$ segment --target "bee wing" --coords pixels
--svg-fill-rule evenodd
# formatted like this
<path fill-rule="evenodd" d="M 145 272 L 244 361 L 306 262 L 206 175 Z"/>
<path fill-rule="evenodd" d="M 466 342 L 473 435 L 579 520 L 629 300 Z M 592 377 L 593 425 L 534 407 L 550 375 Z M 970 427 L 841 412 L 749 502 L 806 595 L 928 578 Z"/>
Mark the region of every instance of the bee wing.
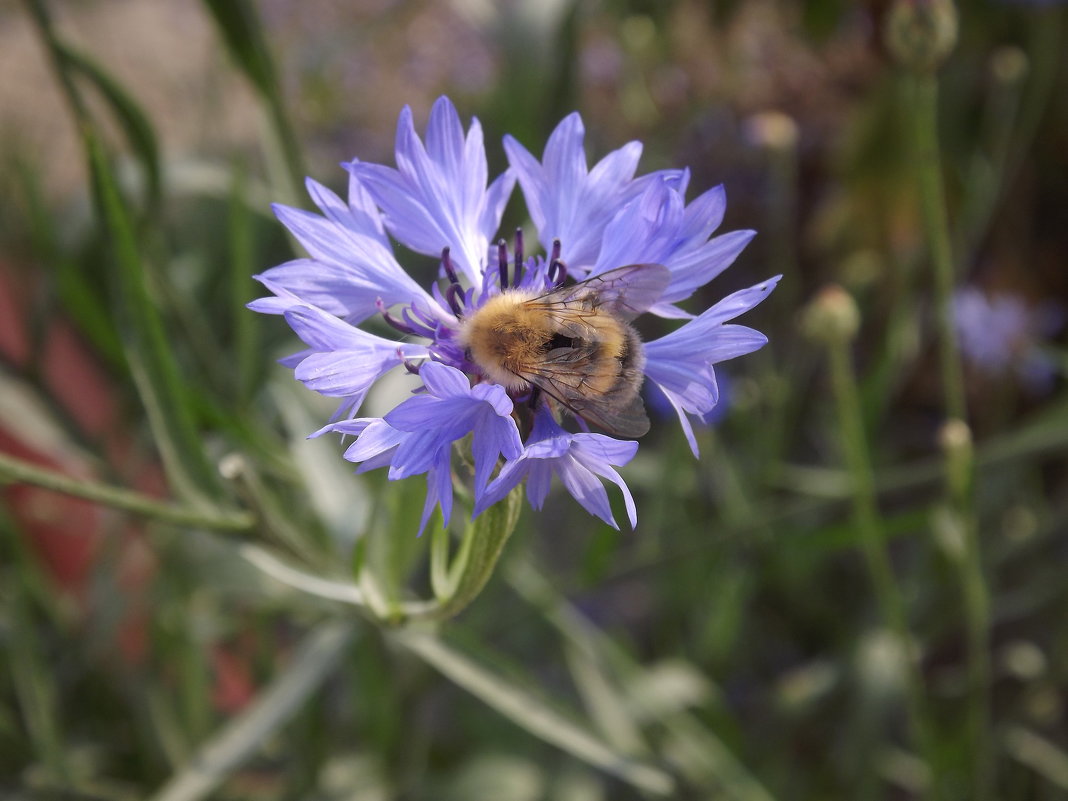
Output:
<path fill-rule="evenodd" d="M 582 398 L 580 403 L 568 407 L 574 414 L 613 435 L 628 438 L 638 438 L 644 436 L 650 430 L 650 422 L 640 395 L 635 393 L 625 404 L 605 403 L 604 399 L 592 398 Z M 577 405 L 582 408 L 573 408 Z"/>
<path fill-rule="evenodd" d="M 636 393 L 621 403 L 618 393 L 605 393 L 593 388 L 589 380 L 597 375 L 599 368 L 595 358 L 597 347 L 593 345 L 558 349 L 551 352 L 543 363 L 525 367 L 520 376 L 583 420 L 614 435 L 626 437 L 640 437 L 649 431 L 650 425 L 640 394 Z"/>
<path fill-rule="evenodd" d="M 602 309 L 627 321 L 632 320 L 656 303 L 667 287 L 670 280 L 670 270 L 661 264 L 643 263 L 616 268 L 570 286 L 556 289 L 535 300 L 548 305 L 559 304 L 564 307 L 576 305 Z"/>

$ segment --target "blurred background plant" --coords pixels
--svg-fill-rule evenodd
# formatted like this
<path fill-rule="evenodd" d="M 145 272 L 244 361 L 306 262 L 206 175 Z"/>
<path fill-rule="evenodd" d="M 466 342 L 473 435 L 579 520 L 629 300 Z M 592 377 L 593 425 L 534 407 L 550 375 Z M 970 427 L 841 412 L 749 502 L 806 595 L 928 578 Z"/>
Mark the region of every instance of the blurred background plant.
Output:
<path fill-rule="evenodd" d="M 941 0 L 750 2 L 285 0 L 32 0 L 0 6 L 0 176 L 5 212 L 0 220 L 0 795 L 15 799 L 305 799 L 942 798 L 1050 799 L 1068 794 L 1068 457 L 1068 365 L 1063 320 L 1068 297 L 1068 116 L 1063 7 L 1056 3 L 971 2 L 957 14 Z M 428 585 L 441 600 L 449 532 L 415 538 L 422 483 L 352 475 L 336 441 L 305 439 L 331 411 L 274 361 L 299 347 L 284 325 L 243 309 L 260 292 L 249 276 L 294 254 L 268 203 L 302 204 L 305 173 L 342 188 L 344 158 L 391 163 L 395 114 L 407 102 L 421 121 L 442 92 L 483 122 L 493 171 L 505 165 L 498 138 L 508 131 L 535 151 L 566 111 L 582 111 L 593 157 L 635 138 L 645 141 L 642 170 L 691 165 L 695 192 L 725 182 L 729 197 L 727 227 L 761 231 L 737 264 L 709 287 L 710 301 L 779 271 L 787 277 L 746 323 L 768 333 L 772 344 L 728 373 L 730 409 L 699 435 L 703 459 L 694 462 L 677 425 L 656 426 L 625 475 L 639 502 L 638 531 L 617 533 L 554 493 L 540 515 L 525 511 L 481 597 L 449 623 L 415 622 Z M 523 224 L 517 201 L 505 221 Z"/>

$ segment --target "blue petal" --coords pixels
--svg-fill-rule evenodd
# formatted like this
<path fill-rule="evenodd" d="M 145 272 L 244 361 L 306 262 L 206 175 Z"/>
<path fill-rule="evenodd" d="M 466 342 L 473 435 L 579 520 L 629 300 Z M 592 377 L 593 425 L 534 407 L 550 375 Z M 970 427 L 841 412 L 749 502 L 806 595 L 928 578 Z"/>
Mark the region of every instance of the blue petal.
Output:
<path fill-rule="evenodd" d="M 663 262 L 672 270 L 672 280 L 663 296 L 665 302 L 674 302 L 684 300 L 692 295 L 695 290 L 703 286 L 720 274 L 735 262 L 738 256 L 757 233 L 751 230 L 739 230 L 715 237 L 685 253 L 675 254 Z"/>
<path fill-rule="evenodd" d="M 421 536 L 424 531 L 435 504 L 440 505 L 445 526 L 450 521 L 453 499 L 451 473 L 446 465 L 436 467 L 429 472 L 427 478 L 428 490 L 420 525 L 417 536 Z"/>
<path fill-rule="evenodd" d="M 604 243 L 592 272 L 596 274 L 625 264 L 647 262 L 660 263 L 670 267 L 668 260 L 674 245 L 673 233 L 682 221 L 683 205 L 681 196 L 667 187 L 663 181 L 657 181 L 650 184 L 644 193 L 621 210 L 604 229 Z"/>
<path fill-rule="evenodd" d="M 606 225 L 635 194 L 640 183 L 631 180 L 642 150 L 641 143 L 632 142 L 609 154 L 590 171 L 583 151 L 584 128 L 579 114 L 573 113 L 564 119 L 551 134 L 540 163 L 512 137 L 506 136 L 504 142 L 510 165 L 515 171 L 527 202 L 528 211 L 538 228 L 540 241 L 547 250 L 558 237 L 562 242 L 564 259 L 575 276 L 585 275 L 597 261 Z"/>
<path fill-rule="evenodd" d="M 688 356 L 698 358 L 709 348 L 710 338 L 723 323 L 736 317 L 752 308 L 764 300 L 782 277 L 777 276 L 769 280 L 749 288 L 733 293 L 675 331 L 646 344 L 645 349 L 648 358 L 651 353 L 657 358 L 674 358 L 680 356 Z"/>
<path fill-rule="evenodd" d="M 441 452 L 447 453 L 452 440 L 442 436 L 441 429 L 434 427 L 428 427 L 414 432 L 403 432 L 407 435 L 399 444 L 391 463 L 389 478 L 393 480 L 427 472 L 440 457 Z M 389 414 L 386 418 L 389 423 Z"/>
<path fill-rule="evenodd" d="M 399 118 L 396 142 L 397 170 L 379 165 L 354 162 L 348 167 L 360 180 L 384 212 L 387 226 L 394 237 L 413 250 L 436 257 L 448 246 L 454 262 L 473 284 L 478 285 L 489 248 L 489 243 L 497 228 L 512 185 L 511 176 L 501 176 L 487 192 L 487 167 L 480 123 L 473 119 L 465 139 L 456 109 L 444 96 L 435 103 L 428 123 L 425 148 L 415 132 L 410 108 L 405 107 Z"/>
<path fill-rule="evenodd" d="M 617 528 L 611 513 L 606 492 L 596 476 L 603 476 L 619 486 L 623 493 L 632 527 L 636 521 L 634 502 L 629 490 L 612 466 L 627 463 L 637 451 L 637 442 L 618 441 L 604 435 L 583 433 L 573 434 L 561 428 L 548 412 L 542 411 L 536 418 L 530 440 L 518 458 L 507 462 L 494 480 L 487 485 L 484 492 L 476 494 L 475 516 L 498 502 L 526 476 L 527 482 L 527 497 L 533 508 L 540 508 L 547 494 L 553 473 L 559 474 L 565 486 L 584 508 Z"/>
<path fill-rule="evenodd" d="M 501 455 L 508 459 L 516 459 L 522 451 L 522 444 L 515 421 L 509 416 L 501 416 L 494 413 L 490 407 L 484 405 L 474 430 L 472 445 L 472 453 L 475 464 L 475 487 L 485 486 Z"/>
<path fill-rule="evenodd" d="M 437 397 L 456 396 L 469 396 L 471 391 L 470 381 L 465 373 L 455 368 L 433 361 L 427 361 L 420 368 L 420 378 L 424 383 L 431 394 Z"/>
<path fill-rule="evenodd" d="M 531 507 L 536 510 L 541 509 L 551 487 L 553 472 L 553 462 L 537 459 L 530 459 L 523 462 L 527 467 L 527 475 L 526 494 Z"/>
<path fill-rule="evenodd" d="M 353 181 L 350 174 L 349 203 L 344 202 L 334 193 L 326 187 L 309 177 L 305 181 L 306 190 L 315 204 L 332 222 L 360 235 L 367 235 L 374 239 L 386 250 L 390 250 L 389 242 L 382 227 L 380 216 L 371 199 L 357 181 Z"/>
<path fill-rule="evenodd" d="M 556 469 L 566 489 L 587 511 L 603 520 L 614 528 L 619 528 L 612 514 L 607 494 L 602 484 L 592 472 L 573 457 L 568 456 L 556 461 Z"/>
<path fill-rule="evenodd" d="M 523 479 L 537 462 L 521 457 L 504 463 L 496 478 L 484 486 L 475 485 L 475 503 L 472 516 L 476 517 L 488 508 L 502 500 Z M 528 500 L 533 501 L 528 484 L 527 493 Z"/>
<path fill-rule="evenodd" d="M 470 393 L 472 397 L 489 405 L 497 415 L 504 417 L 511 415 L 514 408 L 514 404 L 503 387 L 499 385 L 483 383 L 471 388 Z"/>
<path fill-rule="evenodd" d="M 646 344 L 647 372 L 648 366 L 676 362 L 683 366 L 704 363 L 714 364 L 754 352 L 767 343 L 767 338 L 763 333 L 747 327 L 733 324 L 723 324 L 715 326 L 698 325 L 699 317 L 664 337 Z M 691 324 L 691 329 L 685 330 Z"/>
<path fill-rule="evenodd" d="M 692 425 L 687 415 L 687 408 L 680 396 L 665 386 L 657 384 L 658 386 L 675 410 L 677 414 L 685 436 L 695 458 L 699 458 L 699 451 Z"/>
<path fill-rule="evenodd" d="M 436 304 L 427 292 L 407 275 L 387 246 L 378 239 L 380 235 L 372 228 L 364 232 L 355 231 L 333 221 L 304 211 L 276 204 L 274 208 L 277 216 L 295 236 L 312 258 L 288 263 L 267 271 L 257 278 L 275 292 L 275 284 L 291 292 L 306 302 L 321 306 L 336 314 L 360 321 L 375 313 L 375 301 L 380 297 L 388 306 L 422 299 L 445 319 L 447 313 Z"/>
<path fill-rule="evenodd" d="M 638 443 L 634 441 L 618 440 L 601 434 L 585 433 L 580 433 L 572 435 L 578 450 L 583 454 L 584 461 L 595 460 L 602 465 L 621 466 L 628 463 L 636 454 L 638 449 Z"/>
<path fill-rule="evenodd" d="M 361 430 L 357 431 L 356 427 L 349 428 L 348 433 L 358 433 L 358 438 L 346 451 L 344 457 L 347 461 L 356 462 L 361 462 L 389 452 L 396 448 L 404 438 L 404 434 L 391 427 L 383 420 L 379 418 L 373 418 L 353 422 L 362 423 Z M 334 431 L 343 430 L 339 424 L 335 424 Z"/>
<path fill-rule="evenodd" d="M 685 208 L 682 194 L 674 189 L 668 177 L 660 175 L 647 182 L 643 193 L 616 214 L 604 231 L 604 244 L 592 272 L 596 274 L 626 263 L 647 262 L 663 264 L 671 270 L 671 280 L 660 301 L 651 311 L 670 317 L 688 316 L 671 305 L 689 297 L 698 289 L 731 265 L 755 234 L 751 231 L 738 231 L 707 239 L 722 218 L 726 195 L 720 187 L 707 192 Z M 707 214 L 711 219 L 702 219 L 698 214 Z"/>
<path fill-rule="evenodd" d="M 353 404 L 363 399 L 375 381 L 390 369 L 400 363 L 400 359 L 395 359 L 393 364 L 387 364 L 383 361 L 375 362 L 368 362 L 366 352 L 347 351 L 342 350 L 310 354 L 296 367 L 294 376 L 309 388 L 327 397 L 353 397 Z"/>

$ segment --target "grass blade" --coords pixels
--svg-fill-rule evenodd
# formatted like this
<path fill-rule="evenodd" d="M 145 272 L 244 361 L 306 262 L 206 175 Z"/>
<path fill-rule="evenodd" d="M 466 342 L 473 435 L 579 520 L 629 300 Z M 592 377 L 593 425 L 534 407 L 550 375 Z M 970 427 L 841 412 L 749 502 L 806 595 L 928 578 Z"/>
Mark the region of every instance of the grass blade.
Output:
<path fill-rule="evenodd" d="M 675 787 L 671 776 L 658 768 L 633 759 L 613 749 L 589 731 L 550 707 L 545 701 L 529 693 L 525 689 L 489 672 L 431 633 L 405 629 L 395 635 L 395 641 L 457 684 L 530 733 L 580 759 L 642 790 L 655 795 L 669 796 Z"/>
<path fill-rule="evenodd" d="M 659 721 L 675 746 L 673 750 L 679 771 L 698 786 L 716 786 L 725 797 L 742 801 L 773 801 L 773 796 L 769 792 L 717 735 L 688 713 L 678 712 Z M 636 664 L 604 634 L 593 626 L 552 589 L 552 585 L 530 565 L 520 565 L 509 571 L 508 579 L 519 594 L 542 611 L 546 618 L 561 634 L 569 646 L 592 662 L 604 665 L 615 664 L 621 679 L 630 679 L 639 674 L 643 668 Z"/>
<path fill-rule="evenodd" d="M 191 412 L 192 404 L 166 336 L 154 302 L 149 292 L 131 219 L 99 140 L 91 127 L 83 131 L 95 190 L 95 198 L 111 242 L 118 275 L 120 308 L 126 333 L 125 351 L 130 370 L 144 405 L 172 487 L 178 495 L 200 506 L 207 498 L 219 495 L 219 478 L 201 445 L 201 438 Z"/>
<path fill-rule="evenodd" d="M 130 146 L 138 156 L 144 170 L 146 183 L 146 197 L 149 209 L 158 208 L 162 195 L 161 171 L 159 150 L 154 130 L 147 117 L 132 96 L 98 64 L 88 56 L 70 47 L 65 42 L 56 42 L 59 54 L 67 68 L 73 69 L 91 82 L 107 102 L 121 126 Z"/>
<path fill-rule="evenodd" d="M 297 196 L 305 174 L 297 138 L 291 124 L 280 92 L 276 69 L 255 7 L 249 0 L 202 0 L 212 16 L 232 58 L 254 86 L 268 108 L 272 129 L 287 170 L 286 196 L 294 200 Z"/>
<path fill-rule="evenodd" d="M 324 624 L 310 634 L 301 645 L 285 672 L 268 686 L 250 707 L 227 724 L 201 748 L 190 764 L 174 776 L 150 801 L 194 801 L 207 797 L 262 746 L 265 740 L 297 714 L 311 695 L 318 689 L 341 659 L 354 636 L 355 624 L 345 621 L 333 621 Z"/>

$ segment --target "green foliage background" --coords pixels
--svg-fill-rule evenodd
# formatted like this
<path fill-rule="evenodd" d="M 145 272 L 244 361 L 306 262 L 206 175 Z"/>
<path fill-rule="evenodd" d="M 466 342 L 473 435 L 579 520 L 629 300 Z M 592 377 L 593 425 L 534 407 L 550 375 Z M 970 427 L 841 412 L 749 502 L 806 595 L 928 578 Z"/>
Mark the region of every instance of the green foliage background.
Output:
<path fill-rule="evenodd" d="M 1054 799 L 1068 795 L 1068 394 L 1063 326 L 1037 324 L 1068 310 L 1068 119 L 1064 8 L 1055 3 L 966 3 L 955 46 L 934 74 L 896 64 L 882 37 L 891 3 L 558 0 L 551 3 L 100 0 L 28 0 L 0 7 L 0 189 L 0 777 L 0 796 L 15 799 L 493 799 Z M 244 309 L 260 292 L 250 275 L 295 255 L 268 203 L 302 205 L 305 174 L 342 190 L 345 158 L 390 163 L 395 116 L 406 102 L 420 121 L 440 93 L 483 122 L 492 170 L 504 167 L 500 136 L 510 132 L 536 152 L 564 113 L 581 110 L 592 160 L 636 137 L 646 143 L 642 169 L 690 165 L 694 192 L 725 182 L 730 203 L 724 229 L 758 228 L 760 235 L 694 308 L 776 273 L 786 276 L 775 294 L 743 322 L 769 334 L 765 350 L 723 368 L 726 415 L 698 434 L 703 458 L 694 461 L 674 419 L 659 420 L 624 474 L 639 503 L 639 529 L 616 533 L 557 492 L 539 514 L 511 499 L 473 525 L 415 536 L 424 483 L 353 475 L 336 441 L 304 439 L 333 411 L 274 362 L 298 346 L 285 324 Z M 1008 369 L 961 359 L 946 301 L 962 285 L 1021 300 L 1029 311 Z M 1036 385 L 1017 370 L 1039 351 L 1053 374 Z M 835 331 L 854 300 L 860 313 L 855 337 Z M 903 0 L 904 13 L 938 12 L 946 3 Z M 525 224 L 517 191 L 505 226 Z"/>

